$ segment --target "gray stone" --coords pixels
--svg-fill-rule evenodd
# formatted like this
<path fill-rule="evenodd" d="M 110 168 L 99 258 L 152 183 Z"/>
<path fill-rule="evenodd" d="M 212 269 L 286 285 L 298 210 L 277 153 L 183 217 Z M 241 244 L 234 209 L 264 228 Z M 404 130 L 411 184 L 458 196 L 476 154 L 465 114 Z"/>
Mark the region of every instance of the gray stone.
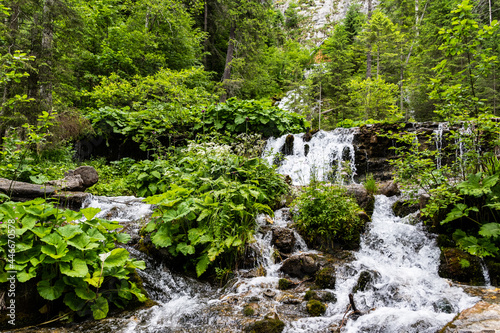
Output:
<path fill-rule="evenodd" d="M 382 185 L 379 190 L 379 194 L 386 195 L 384 196 L 390 197 L 395 195 L 399 195 L 401 193 L 396 183 L 392 181 L 389 181 Z"/>
<path fill-rule="evenodd" d="M 480 301 L 472 307 L 461 312 L 454 320 L 447 324 L 441 332 L 446 333 L 466 332 L 468 331 L 476 333 L 494 332 L 500 328 L 500 304 L 492 304 L 482 301 Z"/>
<path fill-rule="evenodd" d="M 282 266 L 280 269 L 282 272 L 292 277 L 303 278 L 306 276 L 312 276 L 319 270 L 319 266 L 314 256 L 309 254 L 299 254 L 291 257 L 284 261 Z"/>
<path fill-rule="evenodd" d="M 80 166 L 74 170 L 74 175 L 80 175 L 83 181 L 83 184 L 85 188 L 91 187 L 92 186 L 98 182 L 99 178 L 97 171 L 91 166 Z"/>
<path fill-rule="evenodd" d="M 275 245 L 278 250 L 285 253 L 289 253 L 292 252 L 294 246 L 296 241 L 295 236 L 292 230 L 287 228 L 274 228 L 273 231 L 272 243 Z"/>

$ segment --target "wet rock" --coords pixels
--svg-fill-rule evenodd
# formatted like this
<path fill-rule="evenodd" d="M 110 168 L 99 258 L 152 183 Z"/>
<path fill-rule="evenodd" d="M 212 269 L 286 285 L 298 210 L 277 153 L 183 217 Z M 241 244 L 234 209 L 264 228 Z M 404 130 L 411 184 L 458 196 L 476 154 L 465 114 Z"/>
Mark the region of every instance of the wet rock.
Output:
<path fill-rule="evenodd" d="M 82 206 L 85 201 L 90 195 L 89 193 L 81 192 L 58 191 L 51 196 L 57 200 L 58 200 L 58 205 L 65 208 L 69 208 L 75 210 L 79 210 Z"/>
<path fill-rule="evenodd" d="M 263 292 L 264 296 L 271 298 L 275 297 L 276 296 L 276 292 L 275 291 L 271 289 L 267 289 L 267 290 Z"/>
<path fill-rule="evenodd" d="M 272 243 L 274 244 L 279 251 L 286 253 L 292 252 L 296 240 L 294 235 L 293 230 L 286 228 L 274 228 L 273 231 Z"/>
<path fill-rule="evenodd" d="M 419 204 L 409 202 L 405 201 L 397 201 L 393 204 L 392 208 L 395 215 L 399 217 L 404 217 L 410 214 L 417 212 L 420 208 Z"/>
<path fill-rule="evenodd" d="M 357 184 L 353 184 L 348 186 L 347 187 L 347 193 L 354 198 L 362 210 L 363 209 L 370 217 L 373 212 L 375 199 L 373 195 L 366 190 L 363 185 Z"/>
<path fill-rule="evenodd" d="M 294 137 L 292 134 L 288 134 L 285 140 L 285 143 L 281 150 L 281 154 L 282 152 L 284 156 L 293 155 L 294 143 Z"/>
<path fill-rule="evenodd" d="M 99 178 L 98 174 L 94 167 L 90 166 L 81 166 L 77 168 L 73 171 L 74 176 L 75 175 L 80 175 L 83 181 L 83 185 L 87 188 L 92 186 L 98 182 Z"/>
<path fill-rule="evenodd" d="M 315 283 L 319 288 L 324 289 L 335 289 L 335 284 L 336 280 L 335 269 L 332 267 L 325 267 L 320 270 L 316 273 L 315 282 Z"/>
<path fill-rule="evenodd" d="M 256 322 L 246 327 L 245 332 L 248 333 L 278 333 L 282 332 L 285 326 L 284 322 L 276 318 L 266 318 L 266 319 L 259 321 Z"/>
<path fill-rule="evenodd" d="M 391 197 L 395 195 L 399 195 L 401 193 L 396 183 L 392 181 L 387 181 L 389 182 L 386 182 L 379 187 L 379 189 L 378 193 L 384 195 L 388 197 Z"/>
<path fill-rule="evenodd" d="M 309 300 L 306 306 L 306 309 L 308 313 L 312 316 L 320 316 L 326 312 L 326 308 L 325 304 L 324 304 L 318 300 L 314 299 L 310 299 L 312 300 Z"/>
<path fill-rule="evenodd" d="M 365 291 L 370 287 L 372 287 L 375 281 L 381 275 L 377 272 L 372 270 L 367 270 L 361 272 L 357 282 L 355 286 L 353 288 L 352 293 L 354 294 L 358 291 Z"/>
<path fill-rule="evenodd" d="M 308 254 L 301 254 L 297 255 L 294 255 L 284 261 L 282 266 L 280 269 L 282 272 L 290 276 L 302 279 L 306 276 L 312 276 L 318 271 L 319 267 L 315 256 Z"/>
<path fill-rule="evenodd" d="M 477 257 L 471 255 L 457 248 L 444 248 L 441 253 L 439 270 L 439 274 L 441 277 L 450 279 L 454 281 L 475 285 L 484 285 L 484 278 L 480 261 Z"/>
<path fill-rule="evenodd" d="M 452 321 L 445 326 L 439 333 L 455 333 L 459 332 L 483 333 L 497 332 L 500 327 L 500 305 L 487 303 L 483 301 L 480 301 L 472 307 L 463 311 Z"/>
<path fill-rule="evenodd" d="M 430 200 L 430 195 L 428 194 L 422 194 L 419 198 L 419 209 L 421 210 L 425 208 L 429 202 Z"/>
<path fill-rule="evenodd" d="M 455 312 L 453 306 L 447 299 L 443 298 L 434 303 L 433 302 L 433 307 L 436 312 L 446 313 L 450 314 Z"/>

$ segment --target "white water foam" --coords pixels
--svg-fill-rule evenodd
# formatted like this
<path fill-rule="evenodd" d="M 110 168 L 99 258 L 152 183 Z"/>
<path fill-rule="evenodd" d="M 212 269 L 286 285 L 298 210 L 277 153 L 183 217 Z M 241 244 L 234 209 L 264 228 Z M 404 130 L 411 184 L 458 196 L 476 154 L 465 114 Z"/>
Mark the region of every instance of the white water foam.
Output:
<path fill-rule="evenodd" d="M 356 173 L 355 158 L 355 150 L 353 144 L 354 134 L 357 128 L 338 128 L 333 131 L 328 132 L 324 131 L 320 131 L 314 134 L 309 142 L 304 142 L 303 139 L 304 134 L 294 134 L 293 147 L 293 151 L 291 155 L 284 156 L 278 168 L 278 173 L 290 176 L 294 185 L 308 185 L 314 179 L 321 181 L 330 181 L 340 183 L 354 181 L 354 177 Z M 270 138 L 267 143 L 262 156 L 272 165 L 282 151 L 286 140 L 287 134 L 277 138 Z"/>

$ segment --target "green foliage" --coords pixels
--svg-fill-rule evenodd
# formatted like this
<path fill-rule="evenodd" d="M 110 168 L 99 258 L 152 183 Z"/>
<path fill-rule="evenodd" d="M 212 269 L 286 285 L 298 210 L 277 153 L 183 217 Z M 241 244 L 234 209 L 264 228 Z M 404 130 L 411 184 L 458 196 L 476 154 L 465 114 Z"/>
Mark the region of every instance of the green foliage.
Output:
<path fill-rule="evenodd" d="M 205 129 L 212 129 L 216 131 L 227 131 L 233 134 L 255 132 L 260 133 L 264 136 L 278 136 L 285 133 L 296 133 L 304 131 L 307 126 L 305 119 L 300 115 L 285 111 L 266 103 L 253 100 L 241 101 L 233 98 L 224 103 L 211 105 L 200 112 L 201 122 L 194 127 L 195 130 Z"/>
<path fill-rule="evenodd" d="M 318 185 L 316 186 L 308 187 L 291 205 L 297 209 L 294 214 L 294 218 L 297 230 L 303 235 L 308 242 L 315 242 L 320 238 L 324 244 L 329 244 L 338 243 L 349 246 L 358 242 L 364 225 L 358 214 L 360 209 L 356 202 L 345 193 L 345 189 L 337 186 Z"/>
<path fill-rule="evenodd" d="M 155 174 L 151 170 L 131 177 L 136 180 L 143 174 L 143 188 L 148 190 L 143 194 L 158 193 L 145 199 L 146 202 L 157 205 L 153 220 L 145 227 L 144 232 L 152 232 L 151 238 L 154 245 L 166 248 L 172 256 L 183 258 L 186 270 L 195 271 L 199 277 L 212 265 L 221 269 L 233 269 L 246 243 L 252 240 L 256 224 L 255 219 L 256 215 L 262 213 L 273 215 L 271 208 L 288 189 L 283 179 L 270 167 L 258 158 L 247 158 L 232 154 L 229 146 L 220 145 L 213 143 L 191 143 L 187 148 L 167 161 L 143 162 L 145 166 L 160 166 L 164 169 Z M 151 178 L 160 175 L 161 179 Z"/>
<path fill-rule="evenodd" d="M 369 194 L 373 195 L 377 193 L 378 187 L 376 181 L 373 176 L 373 174 L 368 174 L 364 183 L 364 187 L 367 191 Z"/>
<path fill-rule="evenodd" d="M 115 230 L 122 228 L 117 222 L 111 222 L 94 218 L 99 209 L 88 208 L 77 212 L 68 210 L 62 211 L 41 199 L 21 203 L 7 202 L 0 204 L 0 217 L 3 222 L 0 226 L 0 283 L 6 282 L 10 270 L 15 272 L 18 283 L 24 283 L 32 279 L 37 282 L 37 292 L 45 299 L 51 301 L 62 298 L 65 305 L 71 310 L 80 315 L 85 315 L 88 310 L 92 312 L 95 320 L 107 317 L 110 302 L 121 309 L 135 296 L 140 302 L 145 301 L 146 297 L 134 283 L 127 280 L 136 268 L 145 269 L 144 262 L 129 258 L 128 250 L 121 248 L 115 248 L 115 243 L 126 243 L 130 237 Z M 84 215 L 86 220 L 80 220 Z"/>
<path fill-rule="evenodd" d="M 440 50 L 444 51 L 445 55 L 452 58 L 458 58 L 466 65 L 459 66 L 458 71 L 450 59 L 443 59 L 433 70 L 437 73 L 436 78 L 431 78 L 431 88 L 430 97 L 440 102 L 436 111 L 442 119 L 448 120 L 453 118 L 466 119 L 470 116 L 475 117 L 487 110 L 485 100 L 480 98 L 478 90 L 478 80 L 488 76 L 497 60 L 492 42 L 496 38 L 499 26 L 498 21 L 494 20 L 489 25 L 485 24 L 481 26 L 473 12 L 474 3 L 469 0 L 462 0 L 451 13 L 452 19 L 449 27 L 443 27 L 439 32 L 443 39 Z"/>

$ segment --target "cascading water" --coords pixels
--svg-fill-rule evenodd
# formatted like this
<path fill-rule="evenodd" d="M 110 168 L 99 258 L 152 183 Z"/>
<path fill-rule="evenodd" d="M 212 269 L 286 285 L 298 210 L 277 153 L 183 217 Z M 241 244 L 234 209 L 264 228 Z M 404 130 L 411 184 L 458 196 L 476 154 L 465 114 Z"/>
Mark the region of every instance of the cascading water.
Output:
<path fill-rule="evenodd" d="M 436 165 L 437 169 L 440 169 L 442 165 L 442 157 L 443 139 L 443 135 L 444 131 L 448 129 L 448 124 L 446 123 L 439 123 L 438 125 L 438 129 L 434 131 L 436 148 L 437 153 L 436 160 Z"/>
<path fill-rule="evenodd" d="M 355 302 L 359 309 L 368 313 L 355 321 L 349 321 L 345 327 L 345 332 L 430 332 L 436 332 L 452 319 L 456 313 L 473 305 L 478 299 L 467 296 L 462 289 L 450 286 L 447 281 L 439 277 L 438 270 L 440 251 L 434 239 L 427 234 L 421 224 L 413 225 L 406 220 L 394 216 L 391 208 L 396 199 L 383 196 L 377 196 L 374 213 L 368 230 L 362 239 L 361 248 L 356 255 L 356 260 L 346 267 L 336 289 L 338 299 L 345 301 L 339 303 L 331 310 L 333 314 L 345 307 L 347 297 L 363 272 L 367 272 L 370 281 L 354 295 Z"/>
<path fill-rule="evenodd" d="M 355 129 L 338 128 L 333 131 L 328 132 L 320 131 L 313 135 L 309 142 L 304 142 L 303 139 L 304 134 L 293 134 L 293 149 L 289 152 L 285 145 L 287 140 L 287 134 L 278 138 L 270 138 L 267 143 L 262 156 L 271 164 L 282 159 L 279 163 L 278 172 L 290 176 L 294 185 L 307 185 L 314 179 L 322 181 L 331 181 L 339 183 L 346 181 L 353 181 L 356 172 L 355 159 L 355 150 L 353 144 Z M 279 154 L 284 154 L 281 159 Z"/>

